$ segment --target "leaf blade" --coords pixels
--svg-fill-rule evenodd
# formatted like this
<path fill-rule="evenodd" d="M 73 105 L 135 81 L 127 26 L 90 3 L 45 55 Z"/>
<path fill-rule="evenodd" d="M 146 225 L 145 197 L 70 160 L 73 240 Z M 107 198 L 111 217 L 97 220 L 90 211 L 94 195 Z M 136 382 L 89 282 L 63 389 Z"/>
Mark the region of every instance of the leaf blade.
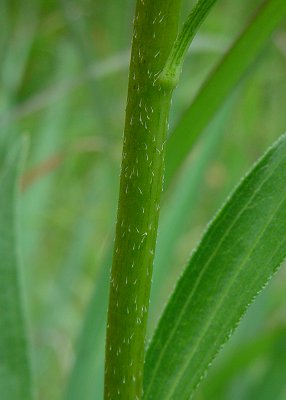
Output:
<path fill-rule="evenodd" d="M 79 336 L 75 360 L 68 383 L 65 400 L 76 400 L 84 396 L 85 400 L 91 400 L 96 397 L 103 398 L 103 393 L 104 369 L 103 371 L 105 343 L 106 334 L 105 329 L 107 317 L 108 299 L 108 288 L 110 271 L 108 267 L 112 261 L 112 248 L 108 246 L 101 266 L 99 272 L 91 298 L 84 316 L 82 328 Z"/>
<path fill-rule="evenodd" d="M 17 243 L 16 215 L 17 213 L 17 191 L 19 172 L 19 165 L 18 161 L 20 153 L 20 145 L 10 156 L 0 179 L 0 253 L 1 257 L 0 268 L 0 308 L 1 312 L 0 317 L 0 393 L 1 399 L 5 400 L 32 399 L 32 391 L 30 365 L 27 340 L 26 328 L 21 289 L 21 284 L 19 274 L 19 265 Z"/>
<path fill-rule="evenodd" d="M 267 282 L 286 256 L 286 240 L 283 236 L 284 221 L 286 217 L 286 192 L 285 188 L 286 176 L 286 136 L 283 136 L 266 154 L 243 181 L 213 221 L 195 252 L 177 285 L 164 313 L 147 353 L 145 373 L 145 399 L 181 399 L 188 398 L 198 384 L 207 367 L 238 323 L 251 301 Z"/>

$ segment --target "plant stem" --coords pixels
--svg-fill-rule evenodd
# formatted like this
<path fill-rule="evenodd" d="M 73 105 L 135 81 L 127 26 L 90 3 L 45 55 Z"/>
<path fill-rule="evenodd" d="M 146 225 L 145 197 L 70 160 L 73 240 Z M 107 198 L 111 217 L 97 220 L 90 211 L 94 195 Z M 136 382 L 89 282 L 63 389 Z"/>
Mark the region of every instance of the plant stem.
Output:
<path fill-rule="evenodd" d="M 135 17 L 125 126 L 121 172 L 119 202 L 115 244 L 111 277 L 107 332 L 105 376 L 105 399 L 116 399 L 133 400 L 142 398 L 142 386 L 145 337 L 152 271 L 157 232 L 160 196 L 162 191 L 162 184 L 164 164 L 164 151 L 172 91 L 174 87 L 170 81 L 166 84 L 159 81 L 158 77 L 164 66 L 176 36 L 181 3 L 173 0 L 137 0 Z"/>

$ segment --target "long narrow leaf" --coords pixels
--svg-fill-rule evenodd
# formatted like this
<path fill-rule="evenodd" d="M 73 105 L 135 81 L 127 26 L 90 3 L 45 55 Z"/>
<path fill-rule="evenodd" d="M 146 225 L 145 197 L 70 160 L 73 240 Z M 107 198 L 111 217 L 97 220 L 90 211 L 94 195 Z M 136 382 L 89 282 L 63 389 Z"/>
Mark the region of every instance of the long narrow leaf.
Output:
<path fill-rule="evenodd" d="M 28 355 L 26 333 L 23 309 L 23 305 L 18 267 L 18 254 L 16 233 L 16 201 L 17 193 L 16 186 L 18 182 L 19 165 L 17 161 L 19 157 L 19 147 L 9 159 L 5 166 L 0 179 L 0 396 L 1 400 L 16 400 L 23 399 L 28 400 L 32 399 L 29 359 Z"/>
<path fill-rule="evenodd" d="M 147 353 L 145 373 L 145 399 L 188 399 L 198 384 L 207 368 L 221 347 L 226 341 L 253 299 L 275 272 L 286 256 L 286 239 L 285 232 L 286 210 L 286 136 L 284 135 L 265 155 L 242 182 L 211 224 L 181 277 L 164 313 Z"/>
<path fill-rule="evenodd" d="M 96 398 L 103 399 L 104 357 L 105 331 L 108 303 L 108 289 L 110 270 L 109 266 L 111 262 L 112 251 L 109 245 L 99 271 L 96 282 L 94 291 L 84 317 L 82 329 L 78 343 L 74 366 L 72 370 L 68 384 L 65 400 L 76 400 L 80 398 L 87 400 L 91 400 Z"/>
<path fill-rule="evenodd" d="M 165 179 L 166 185 L 168 184 L 190 151 L 196 140 L 209 123 L 224 101 L 256 58 L 273 32 L 286 16 L 286 4 L 285 0 L 266 0 L 255 16 L 246 27 L 230 49 L 225 55 L 217 67 L 205 82 L 198 94 L 192 103 L 188 108 L 173 131 L 167 143 L 166 154 L 166 168 Z"/>

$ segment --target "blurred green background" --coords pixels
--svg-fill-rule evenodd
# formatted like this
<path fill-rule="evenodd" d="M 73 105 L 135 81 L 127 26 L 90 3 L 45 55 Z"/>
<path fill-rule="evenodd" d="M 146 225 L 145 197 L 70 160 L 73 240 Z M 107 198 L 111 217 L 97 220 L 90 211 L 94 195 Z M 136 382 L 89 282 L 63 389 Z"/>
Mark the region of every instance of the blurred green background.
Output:
<path fill-rule="evenodd" d="M 115 223 L 125 103 L 127 88 L 129 55 L 135 0 L 57 0 L 1 0 L 0 24 L 0 168 L 4 156 L 19 136 L 29 136 L 29 151 L 22 183 L 22 193 L 20 201 L 22 270 L 29 321 L 34 372 L 38 399 L 101 399 L 102 387 L 105 319 L 109 272 Z M 284 24 L 272 37 L 256 61 L 203 135 L 175 182 L 163 196 L 163 200 L 150 313 L 149 336 L 152 331 L 175 280 L 210 219 L 249 167 L 285 129 L 286 79 L 286 29 Z M 240 400 L 245 399 L 286 400 L 286 271 L 283 267 L 250 308 L 238 329 L 220 354 L 198 392 L 196 399 Z M 202 83 L 253 13 L 260 1 L 220 0 L 207 19 L 192 45 L 184 67 L 182 78 L 174 96 L 170 125 L 174 126 L 197 92 Z M 187 12 L 195 2 L 184 0 L 184 7 Z"/>

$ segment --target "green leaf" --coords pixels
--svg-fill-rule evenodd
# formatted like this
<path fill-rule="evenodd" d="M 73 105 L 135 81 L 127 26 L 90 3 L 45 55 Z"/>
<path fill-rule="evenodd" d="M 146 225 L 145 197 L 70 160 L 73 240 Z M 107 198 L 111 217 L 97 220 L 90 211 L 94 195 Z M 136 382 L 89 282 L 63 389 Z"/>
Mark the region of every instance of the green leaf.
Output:
<path fill-rule="evenodd" d="M 238 187 L 212 222 L 188 264 L 166 308 L 147 352 L 144 381 L 145 399 L 187 399 L 194 391 L 211 362 L 221 347 L 226 341 L 253 299 L 266 284 L 286 256 L 285 222 L 286 218 L 286 136 L 284 136 L 264 155 Z"/>
<path fill-rule="evenodd" d="M 17 242 L 17 232 L 16 225 L 17 221 L 16 212 L 17 191 L 19 171 L 19 161 L 20 149 L 19 147 L 11 154 L 3 168 L 0 180 L 0 293 L 0 396 L 1 400 L 16 400 L 23 399 L 27 400 L 32 399 L 30 364 L 29 360 L 26 333 L 25 320 L 19 273 L 19 266 Z"/>
<path fill-rule="evenodd" d="M 235 42 L 222 59 L 220 63 L 205 82 L 192 103 L 188 108 L 174 129 L 167 143 L 166 152 L 166 166 L 165 181 L 166 187 L 189 153 L 195 142 L 214 116 L 223 103 L 226 98 L 234 88 L 256 58 L 273 32 L 286 16 L 286 4 L 285 0 L 269 0 L 264 2 L 262 6 Z"/>
<path fill-rule="evenodd" d="M 76 400 L 80 398 L 87 400 L 91 400 L 97 398 L 103 398 L 104 353 L 105 345 L 105 331 L 107 315 L 108 301 L 108 289 L 110 273 L 109 265 L 112 263 L 112 250 L 109 245 L 107 250 L 95 282 L 95 288 L 85 314 L 84 317 L 82 329 L 77 346 L 75 361 L 68 384 L 66 396 L 66 400 Z"/>

